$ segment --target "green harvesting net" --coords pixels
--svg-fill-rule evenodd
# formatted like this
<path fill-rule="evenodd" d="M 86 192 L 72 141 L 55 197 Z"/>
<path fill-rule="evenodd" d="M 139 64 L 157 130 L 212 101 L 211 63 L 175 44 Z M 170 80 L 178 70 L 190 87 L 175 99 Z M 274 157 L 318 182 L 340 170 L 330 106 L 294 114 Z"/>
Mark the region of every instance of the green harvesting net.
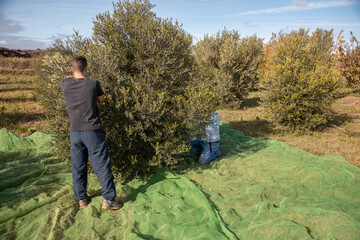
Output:
<path fill-rule="evenodd" d="M 1 190 L 0 231 L 1 239 L 205 239 L 360 239 L 360 170 L 340 157 L 329 155 L 318 157 L 283 143 L 244 136 L 241 132 L 235 130 L 223 123 L 220 128 L 223 157 L 202 168 L 192 163 L 192 168 L 182 171 L 171 172 L 158 169 L 155 173 L 144 179 L 136 179 L 126 185 L 116 185 L 119 196 L 125 193 L 129 196 L 124 199 L 124 207 L 117 211 L 104 210 L 101 208 L 102 198 L 99 185 L 94 175 L 89 175 L 88 191 L 92 201 L 87 208 L 80 210 L 73 197 L 71 171 L 67 162 L 60 162 L 50 154 L 52 147 L 49 134 L 36 133 L 27 138 L 20 138 L 5 129 L 0 130 L 0 161 L 1 167 L 0 184 Z M 196 157 L 188 153 L 187 160 L 194 161 Z"/>

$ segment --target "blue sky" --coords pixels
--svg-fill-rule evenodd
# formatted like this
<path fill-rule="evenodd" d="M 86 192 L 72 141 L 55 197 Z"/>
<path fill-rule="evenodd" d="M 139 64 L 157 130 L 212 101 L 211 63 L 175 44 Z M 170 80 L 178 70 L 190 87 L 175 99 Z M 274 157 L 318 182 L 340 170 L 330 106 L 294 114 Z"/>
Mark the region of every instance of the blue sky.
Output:
<path fill-rule="evenodd" d="M 239 0 L 153 0 L 152 3 L 156 5 L 153 10 L 159 17 L 177 19 L 186 31 L 193 35 L 195 40 L 200 38 L 205 34 L 214 34 L 225 27 L 229 30 L 237 29 L 242 36 L 255 35 L 264 38 L 266 43 L 270 38 L 272 33 L 277 33 L 281 30 L 286 31 L 295 30 L 301 28 L 309 28 L 313 30 L 317 28 L 334 29 L 334 33 L 338 34 L 342 28 L 347 41 L 351 30 L 359 40 L 360 36 L 360 0 L 252 0 L 248 1 Z M 72 34 L 74 29 L 79 30 L 80 34 L 86 36 L 92 36 L 92 19 L 98 14 L 113 9 L 112 0 L 4 0 L 0 0 L 0 47 L 26 49 L 47 48 L 56 38 L 63 38 Z"/>

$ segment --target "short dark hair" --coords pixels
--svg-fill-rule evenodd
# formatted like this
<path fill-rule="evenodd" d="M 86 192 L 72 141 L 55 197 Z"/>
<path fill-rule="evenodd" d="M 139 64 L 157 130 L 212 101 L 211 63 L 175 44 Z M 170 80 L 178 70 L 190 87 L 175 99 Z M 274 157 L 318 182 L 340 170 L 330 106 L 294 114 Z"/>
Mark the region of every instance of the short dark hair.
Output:
<path fill-rule="evenodd" d="M 74 69 L 74 71 L 78 71 L 82 73 L 83 73 L 85 69 L 87 66 L 87 61 L 85 57 L 81 56 L 78 56 L 74 57 L 72 61 L 72 65 Z"/>

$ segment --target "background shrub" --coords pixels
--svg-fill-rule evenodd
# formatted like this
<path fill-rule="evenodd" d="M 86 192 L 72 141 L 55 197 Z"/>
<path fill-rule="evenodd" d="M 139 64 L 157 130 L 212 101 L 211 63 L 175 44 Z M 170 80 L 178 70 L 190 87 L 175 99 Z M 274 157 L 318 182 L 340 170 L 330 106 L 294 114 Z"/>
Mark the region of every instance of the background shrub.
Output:
<path fill-rule="evenodd" d="M 238 31 L 228 31 L 225 29 L 212 36 L 207 35 L 194 46 L 193 54 L 196 60 L 197 66 L 197 70 L 200 76 L 198 80 L 206 82 L 209 86 L 214 88 L 219 97 L 220 102 L 223 106 L 235 108 L 239 108 L 241 103 L 248 94 L 250 89 L 255 88 L 259 80 L 258 75 L 258 69 L 262 61 L 263 55 L 263 40 L 254 35 L 249 37 L 241 38 Z"/>
<path fill-rule="evenodd" d="M 331 116 L 331 105 L 335 98 L 337 90 L 339 86 L 336 78 L 333 76 L 331 66 L 332 66 L 331 55 L 333 43 L 332 31 L 318 29 L 310 35 L 309 30 L 300 29 L 286 34 L 281 32 L 277 35 L 274 34 L 271 40 L 265 50 L 263 74 L 261 83 L 264 88 L 262 99 L 264 108 L 270 119 L 287 127 L 290 131 L 299 130 L 313 130 L 318 126 L 327 122 Z"/>
<path fill-rule="evenodd" d="M 42 60 L 37 70 L 40 75 L 40 82 L 38 90 L 40 98 L 47 112 L 50 130 L 54 134 L 59 152 L 63 152 L 63 156 L 69 157 L 68 119 L 59 83 L 61 78 L 72 73 L 69 72 L 72 57 L 78 55 L 84 55 L 88 60 L 89 67 L 88 76 L 99 80 L 105 92 L 105 103 L 100 107 L 102 122 L 111 154 L 114 173 L 124 180 L 129 180 L 138 174 L 148 171 L 151 166 L 168 165 L 175 164 L 180 158 L 180 154 L 188 149 L 188 142 L 195 131 L 194 124 L 199 121 L 207 121 L 212 111 L 216 109 L 216 104 L 209 89 L 202 83 L 193 80 L 192 75 L 194 62 L 191 52 L 192 38 L 180 27 L 178 23 L 171 20 L 158 18 L 151 10 L 153 6 L 148 0 L 125 1 L 114 4 L 114 11 L 97 15 L 94 21 L 93 34 L 92 39 L 85 39 L 75 33 L 73 37 L 64 41 L 56 41 L 53 46 Z"/>
<path fill-rule="evenodd" d="M 341 32 L 338 38 L 337 47 L 338 47 L 337 56 L 337 60 L 340 62 L 339 66 L 341 74 L 346 80 L 348 85 L 354 87 L 360 88 L 359 83 L 360 85 L 360 46 L 359 42 L 353 34 L 354 33 L 350 32 L 351 35 L 350 44 L 345 43 Z"/>

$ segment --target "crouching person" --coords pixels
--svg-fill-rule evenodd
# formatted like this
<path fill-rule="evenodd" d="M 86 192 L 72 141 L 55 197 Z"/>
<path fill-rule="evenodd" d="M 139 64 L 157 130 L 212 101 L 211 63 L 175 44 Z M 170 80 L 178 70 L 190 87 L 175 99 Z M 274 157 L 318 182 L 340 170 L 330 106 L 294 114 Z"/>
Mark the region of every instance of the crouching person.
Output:
<path fill-rule="evenodd" d="M 208 123 L 202 134 L 198 139 L 190 141 L 190 144 L 197 152 L 200 155 L 198 160 L 200 164 L 207 164 L 219 157 L 220 159 L 221 155 L 221 151 L 219 147 L 220 145 L 220 137 L 219 130 L 220 120 L 219 116 L 217 112 L 216 111 L 212 117 L 212 121 Z"/>
<path fill-rule="evenodd" d="M 64 97 L 68 114 L 70 119 L 70 134 L 72 170 L 73 183 L 75 199 L 79 201 L 79 207 L 84 208 L 88 206 L 87 185 L 87 161 L 89 156 L 96 175 L 102 188 L 102 194 L 104 198 L 102 209 L 120 209 L 123 205 L 115 201 L 116 193 L 114 182 L 114 177 L 111 170 L 110 157 L 109 151 L 105 139 L 105 133 L 102 129 L 99 113 L 97 106 L 97 102 L 104 103 L 104 93 L 98 81 L 86 77 L 87 73 L 87 60 L 81 56 L 77 56 L 72 61 L 72 66 L 73 76 L 62 79 L 60 84 Z"/>

